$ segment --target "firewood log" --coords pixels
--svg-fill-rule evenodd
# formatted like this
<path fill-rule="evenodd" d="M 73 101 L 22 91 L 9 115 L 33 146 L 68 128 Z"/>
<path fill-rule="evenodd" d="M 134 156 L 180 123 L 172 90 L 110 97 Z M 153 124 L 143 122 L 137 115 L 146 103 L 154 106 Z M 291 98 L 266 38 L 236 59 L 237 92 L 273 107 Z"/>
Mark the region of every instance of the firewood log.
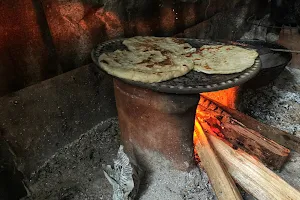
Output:
<path fill-rule="evenodd" d="M 235 119 L 229 114 L 215 104 L 209 100 L 203 100 L 203 97 L 198 106 L 197 112 L 197 116 L 202 126 L 205 126 L 205 129 L 210 130 L 219 136 L 224 138 L 231 143 L 234 147 L 238 147 L 250 154 L 257 157 L 260 160 L 266 165 L 271 168 L 277 170 L 281 169 L 287 160 L 290 152 L 290 150 L 265 137 L 258 132 L 247 127 L 238 120 L 241 118 Z"/>
<path fill-rule="evenodd" d="M 204 169 L 208 175 L 210 181 L 217 197 L 220 200 L 227 200 L 242 199 L 242 198 L 234 182 L 230 176 L 228 172 L 215 153 L 202 130 L 198 120 L 195 120 L 195 129 L 194 136 L 195 146 L 195 150 L 199 156 L 201 161 L 201 165 Z"/>
<path fill-rule="evenodd" d="M 277 175 L 257 160 L 245 152 L 240 149 L 235 150 L 219 138 L 210 134 L 207 134 L 207 139 L 211 142 L 213 147 L 216 151 L 219 157 L 221 158 L 227 169 L 235 181 L 246 191 L 257 199 L 260 200 L 300 200 L 300 192 L 298 191 L 287 183 Z"/>
<path fill-rule="evenodd" d="M 232 109 L 220 104 L 209 99 L 209 100 L 201 96 L 200 101 L 207 105 L 210 102 L 214 103 L 210 105 L 210 109 L 217 109 L 214 111 L 220 111 L 224 113 L 224 112 L 236 119 L 243 124 L 248 128 L 260 133 L 261 134 L 267 138 L 271 139 L 279 144 L 297 152 L 300 153 L 300 138 L 296 136 L 290 134 L 277 128 L 264 124 L 251 117 L 240 112 L 238 110 Z M 218 108 L 215 107 L 217 106 Z"/>

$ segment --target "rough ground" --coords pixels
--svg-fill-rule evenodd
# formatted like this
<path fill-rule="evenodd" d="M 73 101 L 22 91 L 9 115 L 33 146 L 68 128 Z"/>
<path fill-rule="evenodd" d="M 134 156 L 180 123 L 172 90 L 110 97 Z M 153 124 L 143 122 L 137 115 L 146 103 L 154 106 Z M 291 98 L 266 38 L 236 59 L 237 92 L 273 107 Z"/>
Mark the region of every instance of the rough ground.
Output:
<path fill-rule="evenodd" d="M 50 200 L 82 200 L 86 199 L 90 200 L 95 199 L 101 199 L 106 200 L 111 199 L 111 187 L 104 175 L 101 169 L 101 165 L 105 163 L 112 163 L 112 159 L 116 156 L 117 151 L 119 147 L 119 140 L 118 135 L 119 131 L 117 123 L 117 119 L 111 119 L 98 125 L 91 130 L 81 135 L 79 139 L 61 149 L 51 158 L 46 163 L 31 179 L 27 184 L 31 193 L 31 197 L 27 199 Z"/>
<path fill-rule="evenodd" d="M 38 170 L 27 183 L 31 196 L 25 199 L 62 200 L 96 200 L 100 199 L 107 200 L 111 199 L 112 195 L 112 188 L 104 176 L 101 167 L 102 164 L 112 164 L 113 160 L 116 156 L 119 145 L 119 137 L 118 139 L 119 130 L 116 117 L 96 126 L 91 130 L 84 134 L 77 140 L 61 149 L 52 157 L 48 161 L 45 165 Z M 214 199 L 214 195 L 209 184 L 207 175 L 202 171 L 196 168 L 188 173 L 174 170 L 161 169 L 146 176 L 143 180 L 139 196 L 141 200 L 156 199 L 176 200 L 187 199 Z"/>
<path fill-rule="evenodd" d="M 91 130 L 81 135 L 79 139 L 61 149 L 40 168 L 37 173 L 32 176 L 31 180 L 26 183 L 31 193 L 27 199 L 38 200 L 93 200 L 100 199 L 107 200 L 111 199 L 112 189 L 102 172 L 101 165 L 105 163 L 112 164 L 112 160 L 116 155 L 119 145 L 119 130 L 116 117 L 98 125 Z M 247 90 L 242 93 L 244 99 L 242 108 L 246 113 L 267 124 L 272 125 L 296 135 L 300 135 L 299 131 L 300 117 L 300 70 L 291 68 L 287 68 L 275 82 L 263 88 L 255 90 Z M 140 200 L 150 200 L 154 199 L 165 200 L 182 200 L 215 199 L 214 194 L 209 183 L 207 176 L 202 170 L 195 169 L 188 173 L 179 171 L 162 169 L 146 175 L 143 179 L 139 194 Z M 300 191 L 300 154 L 292 152 L 290 159 L 281 172 L 275 172 Z M 246 194 L 245 199 L 254 199 Z"/>
<path fill-rule="evenodd" d="M 270 84 L 267 86 L 254 90 L 248 90 L 243 92 L 241 98 L 241 110 L 245 113 L 267 124 L 271 125 L 295 135 L 300 136 L 300 71 L 299 69 L 287 67 L 281 75 L 276 79 L 274 83 Z"/>

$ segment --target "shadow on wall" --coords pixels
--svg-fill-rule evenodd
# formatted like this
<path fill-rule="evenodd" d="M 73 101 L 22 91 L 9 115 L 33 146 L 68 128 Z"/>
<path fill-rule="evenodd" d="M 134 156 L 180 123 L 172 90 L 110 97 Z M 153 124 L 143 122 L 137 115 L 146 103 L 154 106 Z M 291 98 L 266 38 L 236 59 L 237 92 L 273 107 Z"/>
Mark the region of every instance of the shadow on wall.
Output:
<path fill-rule="evenodd" d="M 155 0 L 151 1 L 143 0 L 80 0 L 73 1 L 69 0 L 25 0 L 21 1 L 11 0 L 2 0 L 0 3 L 0 27 L 1 31 L 0 38 L 0 96 L 17 90 L 89 63 L 91 62 L 90 53 L 93 47 L 97 44 L 112 38 L 140 35 L 170 36 L 183 31 L 187 28 L 203 21 L 222 11 L 230 10 L 238 6 L 260 2 L 259 0 L 234 0 L 229 2 L 224 0 L 205 0 L 191 1 L 187 2 L 174 0 Z"/>

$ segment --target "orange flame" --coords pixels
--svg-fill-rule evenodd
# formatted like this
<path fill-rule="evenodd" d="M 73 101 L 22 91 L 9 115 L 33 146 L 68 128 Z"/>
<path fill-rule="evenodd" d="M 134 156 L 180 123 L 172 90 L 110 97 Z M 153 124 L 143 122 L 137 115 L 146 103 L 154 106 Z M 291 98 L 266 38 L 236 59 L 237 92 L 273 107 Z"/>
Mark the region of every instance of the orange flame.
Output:
<path fill-rule="evenodd" d="M 212 122 L 207 124 L 215 124 L 210 126 L 209 128 L 211 132 L 212 130 L 212 134 L 215 134 L 222 138 L 222 133 L 220 132 L 219 121 L 212 115 L 208 112 L 202 111 L 203 110 L 199 107 L 205 105 L 201 105 L 201 100 L 200 98 L 198 109 L 197 107 L 196 113 L 193 137 L 194 146 L 198 144 L 201 141 L 207 141 L 201 137 L 205 137 L 205 134 L 203 128 L 200 123 L 205 121 L 206 122 Z M 202 94 L 200 95 L 208 99 L 219 103 L 230 108 L 235 109 L 236 109 L 236 104 L 238 91 L 239 87 L 235 87 L 223 90 L 214 92 L 212 92 L 200 93 Z M 195 159 L 196 163 L 200 163 L 200 158 L 197 154 L 195 150 L 194 151 Z M 214 127 L 214 125 L 218 126 L 219 127 Z"/>
<path fill-rule="evenodd" d="M 233 87 L 231 88 L 214 92 L 211 92 L 201 93 L 201 96 L 206 97 L 206 98 L 217 102 L 223 105 L 233 109 L 236 109 L 237 94 L 239 89 L 238 87 Z"/>

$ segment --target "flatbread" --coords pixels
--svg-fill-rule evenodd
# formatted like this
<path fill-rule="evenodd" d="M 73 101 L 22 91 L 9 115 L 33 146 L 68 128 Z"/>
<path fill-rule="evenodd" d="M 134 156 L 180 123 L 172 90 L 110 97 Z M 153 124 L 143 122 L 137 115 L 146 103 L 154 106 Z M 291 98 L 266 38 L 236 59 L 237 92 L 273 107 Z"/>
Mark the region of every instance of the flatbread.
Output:
<path fill-rule="evenodd" d="M 230 45 L 204 45 L 197 52 L 190 54 L 186 54 L 186 58 L 193 60 L 194 64 L 194 70 L 198 72 L 202 72 L 208 74 L 229 74 L 241 72 L 250 67 L 254 64 L 256 57 L 257 59 L 258 53 L 254 50 L 250 50 L 236 46 Z"/>
<path fill-rule="evenodd" d="M 108 73 L 114 76 L 121 78 L 148 83 L 159 82 L 167 80 L 184 75 L 193 69 L 193 64 L 192 60 L 185 59 L 183 55 L 175 55 L 166 53 L 163 55 L 160 51 L 154 50 L 144 51 L 122 51 L 118 50 L 111 53 L 105 53 L 99 56 L 99 60 L 100 66 Z"/>
<path fill-rule="evenodd" d="M 137 36 L 124 40 L 123 43 L 129 50 L 133 52 L 140 51 L 144 52 L 151 51 L 156 50 L 154 51 L 159 51 L 163 54 L 183 55 L 183 54 L 195 52 L 197 48 L 194 48 L 189 44 L 180 39 L 168 37 L 154 37 L 148 36 L 144 37 L 140 36 Z"/>
<path fill-rule="evenodd" d="M 248 50 L 243 48 L 231 45 L 205 45 L 196 51 L 190 44 L 184 42 L 184 40 L 173 38 L 163 37 L 165 38 L 153 37 L 148 37 L 136 36 L 136 37 L 125 39 L 122 43 L 129 49 L 122 51 L 118 50 L 114 52 L 104 53 L 99 57 L 99 63 L 102 69 L 114 76 L 121 78 L 148 83 L 161 82 L 185 75 L 191 70 L 194 69 L 195 71 L 210 74 L 230 74 L 240 72 L 250 67 L 254 64 L 255 60 L 258 54 L 255 50 Z"/>

